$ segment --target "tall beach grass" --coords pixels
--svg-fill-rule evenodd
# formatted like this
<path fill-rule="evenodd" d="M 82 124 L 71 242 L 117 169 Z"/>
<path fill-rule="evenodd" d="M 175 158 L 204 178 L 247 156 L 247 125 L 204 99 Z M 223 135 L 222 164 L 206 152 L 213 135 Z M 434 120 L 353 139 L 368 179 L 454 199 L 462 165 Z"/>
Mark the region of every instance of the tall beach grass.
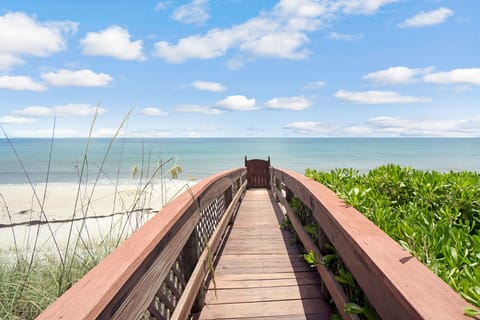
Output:
<path fill-rule="evenodd" d="M 151 208 L 152 202 L 160 197 L 162 206 L 170 200 L 165 187 L 167 180 L 177 177 L 181 172 L 181 168 L 174 159 L 162 160 L 161 154 L 156 154 L 151 150 L 144 150 L 138 157 L 138 163 L 132 169 L 132 180 L 135 184 L 127 195 L 121 191 L 120 178 L 120 169 L 123 165 L 122 158 L 125 151 L 124 144 L 121 145 L 121 154 L 118 161 L 116 174 L 111 176 L 104 170 L 114 143 L 122 143 L 121 135 L 130 116 L 130 111 L 119 125 L 105 150 L 100 163 L 90 163 L 89 149 L 93 141 L 93 135 L 97 114 L 93 118 L 82 156 L 71 168 L 76 171 L 77 179 L 74 198 L 73 210 L 65 222 L 51 221 L 46 204 L 47 196 L 51 182 L 49 181 L 55 140 L 55 120 L 52 131 L 49 156 L 45 170 L 45 182 L 41 184 L 34 184 L 13 142 L 2 128 L 1 129 L 22 170 L 33 197 L 29 216 L 25 215 L 27 226 L 14 226 L 13 215 L 9 208 L 9 199 L 0 194 L 0 210 L 8 216 L 11 226 L 1 228 L 0 232 L 11 232 L 14 244 L 12 248 L 0 252 L 0 319 L 33 319 L 113 250 L 132 233 L 143 225 L 159 208 Z M 113 193 L 110 212 L 97 212 L 93 204 L 100 180 L 107 181 Z M 20 228 L 24 228 L 25 234 L 20 235 Z M 41 236 L 47 233 L 47 241 Z M 20 237 L 26 242 L 21 244 Z"/>

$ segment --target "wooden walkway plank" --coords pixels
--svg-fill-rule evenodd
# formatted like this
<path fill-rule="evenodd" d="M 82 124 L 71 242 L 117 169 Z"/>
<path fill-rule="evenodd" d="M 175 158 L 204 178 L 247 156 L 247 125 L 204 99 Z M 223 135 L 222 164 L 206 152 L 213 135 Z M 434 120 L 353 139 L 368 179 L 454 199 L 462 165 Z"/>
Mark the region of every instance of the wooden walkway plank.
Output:
<path fill-rule="evenodd" d="M 330 315 L 330 311 L 325 306 L 325 302 L 321 299 L 308 299 L 304 300 L 285 300 L 264 302 L 240 303 L 205 305 L 201 315 L 200 319 L 226 319 L 233 318 L 238 319 L 256 317 L 273 317 L 277 318 L 285 316 L 302 316 L 315 314 L 318 316 L 314 319 L 329 319 Z"/>
<path fill-rule="evenodd" d="M 246 195 L 240 207 L 233 226 L 215 269 L 215 286 L 211 281 L 205 300 L 206 304 L 199 319 L 329 319 L 332 310 L 321 298 L 319 274 L 304 262 L 300 251 L 297 246 L 291 244 L 292 234 L 279 228 L 282 217 L 274 208 L 268 189 L 252 189 L 247 191 Z"/>
<path fill-rule="evenodd" d="M 216 276 L 216 284 L 217 292 L 220 289 L 245 288 L 256 288 L 292 286 L 313 285 L 318 285 L 318 274 L 314 272 L 298 272 L 296 273 L 278 273 L 278 275 L 283 275 L 283 277 L 271 278 L 271 274 L 243 274 L 235 275 L 235 278 L 229 278 L 229 275 Z M 215 287 L 213 283 L 210 283 L 209 288 L 213 290 Z"/>
<path fill-rule="evenodd" d="M 206 299 L 206 304 L 215 304 L 238 303 L 265 301 L 294 300 L 321 298 L 321 292 L 320 287 L 315 284 L 311 285 L 298 286 L 297 284 L 289 286 L 263 287 L 239 288 L 227 289 L 223 288 L 219 290 L 209 290 Z"/>

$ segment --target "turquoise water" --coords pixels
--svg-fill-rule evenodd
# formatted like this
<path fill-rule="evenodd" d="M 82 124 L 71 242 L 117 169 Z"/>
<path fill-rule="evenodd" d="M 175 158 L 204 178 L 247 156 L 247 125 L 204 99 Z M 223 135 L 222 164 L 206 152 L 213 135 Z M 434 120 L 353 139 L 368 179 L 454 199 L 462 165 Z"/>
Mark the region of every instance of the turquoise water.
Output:
<path fill-rule="evenodd" d="M 184 171 L 180 178 L 186 180 L 203 178 L 219 171 L 244 165 L 244 157 L 266 159 L 269 155 L 273 166 L 291 169 L 300 172 L 309 167 L 321 170 L 329 170 L 339 167 L 351 167 L 364 171 L 386 163 L 394 163 L 421 169 L 445 171 L 453 170 L 457 171 L 466 170 L 480 171 L 480 139 L 474 138 L 239 138 L 180 139 L 120 139 L 115 142 L 107 158 L 100 180 L 104 181 L 115 180 L 119 171 L 119 178 L 122 183 L 132 183 L 131 172 L 134 165 L 141 168 L 143 163 L 149 163 L 151 168 L 159 161 L 175 158 Z M 78 182 L 78 174 L 86 146 L 87 139 L 55 139 L 53 147 L 51 169 L 49 180 L 53 182 Z M 45 181 L 48 165 L 50 146 L 50 139 L 12 139 L 12 143 L 32 181 L 36 183 Z M 27 178 L 6 139 L 0 139 L 0 184 L 10 184 L 27 183 Z M 110 142 L 110 139 L 93 139 L 87 153 L 88 165 L 88 179 L 93 180 L 98 171 Z"/>

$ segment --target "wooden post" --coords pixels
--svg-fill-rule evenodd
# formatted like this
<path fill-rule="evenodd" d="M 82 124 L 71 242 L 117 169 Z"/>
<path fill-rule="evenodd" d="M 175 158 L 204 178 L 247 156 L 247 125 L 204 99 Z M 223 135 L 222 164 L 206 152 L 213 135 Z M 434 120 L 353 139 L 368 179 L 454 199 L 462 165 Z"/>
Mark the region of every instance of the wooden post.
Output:
<path fill-rule="evenodd" d="M 201 252 L 200 243 L 200 235 L 195 228 L 182 251 L 182 267 L 183 271 L 189 278 L 192 274 L 194 270 Z M 202 286 L 199 291 L 196 298 L 191 310 L 192 313 L 196 313 L 201 311 L 204 305 L 206 290 Z"/>
<path fill-rule="evenodd" d="M 231 202 L 233 198 L 233 192 L 232 185 L 225 190 L 223 197 L 224 197 L 224 204 L 225 208 L 227 208 Z"/>
<path fill-rule="evenodd" d="M 290 203 L 294 196 L 294 193 L 289 189 L 285 186 L 285 190 L 286 194 L 285 199 L 286 199 L 288 203 Z"/>
<path fill-rule="evenodd" d="M 272 177 L 273 182 L 271 188 L 272 186 L 272 192 L 274 196 L 274 199 L 278 202 L 280 202 L 279 196 L 276 191 L 277 190 L 281 191 L 280 186 L 280 182 L 273 174 Z"/>
<path fill-rule="evenodd" d="M 325 234 L 325 233 L 317 221 L 317 237 L 318 235 L 317 245 L 319 249 L 319 251 L 322 257 L 327 254 L 327 249 L 328 239 Z M 330 301 L 331 297 L 331 296 L 322 278 L 320 291 L 322 296 L 325 301 Z"/>

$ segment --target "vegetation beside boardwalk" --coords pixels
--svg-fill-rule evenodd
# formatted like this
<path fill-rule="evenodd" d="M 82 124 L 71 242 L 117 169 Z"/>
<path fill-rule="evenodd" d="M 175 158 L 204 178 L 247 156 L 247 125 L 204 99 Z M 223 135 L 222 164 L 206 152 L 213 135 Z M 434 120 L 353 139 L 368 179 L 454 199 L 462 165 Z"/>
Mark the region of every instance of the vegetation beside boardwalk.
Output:
<path fill-rule="evenodd" d="M 98 243 L 95 247 L 95 252 L 91 252 L 91 248 L 79 247 L 63 261 L 53 252 L 39 252 L 33 260 L 21 257 L 17 259 L 13 259 L 4 256 L 0 258 L 0 319 L 33 319 L 41 313 L 48 305 L 54 301 L 65 291 L 81 278 L 115 248 L 115 243 Z"/>
<path fill-rule="evenodd" d="M 125 199 L 119 191 L 120 177 L 125 141 L 117 139 L 129 116 L 131 111 L 127 114 L 111 139 L 100 163 L 92 163 L 89 150 L 93 141 L 92 134 L 98 111 L 98 107 L 86 143 L 83 158 L 75 163 L 72 169 L 77 171 L 78 181 L 72 182 L 77 186 L 73 211 L 67 220 L 61 224 L 68 226 L 66 243 L 61 243 L 59 232 L 50 218 L 45 203 L 48 188 L 55 138 L 55 123 L 52 131 L 52 135 L 44 188 L 39 190 L 32 182 L 29 173 L 10 138 L 0 127 L 25 176 L 35 196 L 32 202 L 39 207 L 38 217 L 31 217 L 26 221 L 29 226 L 26 247 L 17 243 L 17 235 L 20 231 L 15 228 L 7 200 L 0 192 L 0 212 L 8 215 L 11 224 L 1 232 L 11 232 L 15 245 L 11 250 L 0 251 L 0 320 L 15 319 L 34 319 L 53 302 L 118 246 L 132 233 L 143 225 L 151 216 L 152 212 L 150 208 L 153 197 L 162 197 L 162 205 L 169 201 L 164 185 L 165 179 L 176 179 L 183 169 L 172 158 L 162 162 L 161 155 L 143 149 L 143 153 L 138 155 L 139 166 L 134 166 L 132 170 L 132 181 L 135 185 L 134 195 Z M 109 180 L 114 197 L 111 212 L 96 212 L 92 204 L 100 178 Z M 113 143 L 123 143 L 116 176 L 109 177 L 105 171 Z M 106 229 L 101 232 L 100 236 L 93 238 L 86 218 L 108 219 Z M 49 235 L 44 248 L 40 243 L 40 225 L 47 227 Z M 154 184 L 161 184 L 161 194 L 154 193 Z M 89 166 L 97 168 L 97 172 L 93 172 L 94 177 L 89 176 Z M 116 212 L 121 207 L 121 214 Z"/>
<path fill-rule="evenodd" d="M 341 198 L 358 210 L 445 281 L 465 299 L 480 308 L 480 173 L 472 172 L 450 172 L 446 173 L 423 171 L 395 165 L 385 165 L 363 174 L 351 169 L 338 169 L 328 172 L 307 169 L 305 174 L 333 190 Z"/>

